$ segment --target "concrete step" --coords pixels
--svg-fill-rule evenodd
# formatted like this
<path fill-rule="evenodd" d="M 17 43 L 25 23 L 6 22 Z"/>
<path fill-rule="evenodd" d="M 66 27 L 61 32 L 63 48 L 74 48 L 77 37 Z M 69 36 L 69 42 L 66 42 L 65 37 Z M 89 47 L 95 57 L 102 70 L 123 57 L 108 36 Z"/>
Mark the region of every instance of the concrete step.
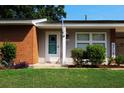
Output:
<path fill-rule="evenodd" d="M 43 64 L 34 64 L 29 66 L 32 68 L 66 68 L 61 66 L 63 65 L 59 64 L 53 64 L 49 63 L 45 63 Z"/>

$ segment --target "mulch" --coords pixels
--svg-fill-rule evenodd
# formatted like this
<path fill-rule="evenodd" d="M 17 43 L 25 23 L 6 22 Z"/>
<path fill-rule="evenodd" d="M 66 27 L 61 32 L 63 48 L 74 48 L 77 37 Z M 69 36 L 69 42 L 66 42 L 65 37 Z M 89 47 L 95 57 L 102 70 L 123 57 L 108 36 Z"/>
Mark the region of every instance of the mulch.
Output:
<path fill-rule="evenodd" d="M 83 65 L 81 66 L 71 65 L 66 66 L 69 68 L 124 68 L 124 66 L 112 65 Z"/>

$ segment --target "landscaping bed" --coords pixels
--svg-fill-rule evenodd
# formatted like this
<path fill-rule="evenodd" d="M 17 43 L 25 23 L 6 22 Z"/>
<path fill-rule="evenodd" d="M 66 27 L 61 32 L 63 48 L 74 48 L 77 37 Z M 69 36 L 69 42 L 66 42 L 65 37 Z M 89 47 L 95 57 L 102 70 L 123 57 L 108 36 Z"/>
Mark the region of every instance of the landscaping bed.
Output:
<path fill-rule="evenodd" d="M 69 65 L 66 67 L 71 68 L 124 68 L 124 66 L 112 65 L 84 65 L 77 67 L 79 66 L 73 65 Z"/>
<path fill-rule="evenodd" d="M 106 61 L 106 48 L 100 45 L 89 45 L 85 48 L 87 49 L 81 48 L 75 48 L 71 50 L 71 56 L 73 59 L 73 61 L 74 65 L 70 65 L 66 67 L 73 68 L 124 68 L 124 65 L 122 65 L 120 64 L 124 64 L 124 55 L 110 56 Z M 102 65 L 106 62 L 107 60 L 107 65 Z"/>

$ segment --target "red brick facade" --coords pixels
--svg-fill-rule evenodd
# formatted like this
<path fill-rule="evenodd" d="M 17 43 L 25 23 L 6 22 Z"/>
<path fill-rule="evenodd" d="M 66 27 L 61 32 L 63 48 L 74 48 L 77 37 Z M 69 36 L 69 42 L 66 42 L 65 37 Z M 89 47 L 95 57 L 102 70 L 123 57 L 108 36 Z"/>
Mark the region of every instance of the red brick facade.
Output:
<path fill-rule="evenodd" d="M 29 63 L 29 64 L 33 64 L 38 62 L 38 55 L 37 40 L 37 35 L 36 28 L 35 26 L 31 26 L 27 25 L 28 26 L 9 25 L 11 26 L 0 26 L 0 40 L 1 44 L 3 42 L 12 42 L 16 44 L 17 48 L 17 50 L 15 62 L 17 63 L 23 61 L 25 61 Z"/>

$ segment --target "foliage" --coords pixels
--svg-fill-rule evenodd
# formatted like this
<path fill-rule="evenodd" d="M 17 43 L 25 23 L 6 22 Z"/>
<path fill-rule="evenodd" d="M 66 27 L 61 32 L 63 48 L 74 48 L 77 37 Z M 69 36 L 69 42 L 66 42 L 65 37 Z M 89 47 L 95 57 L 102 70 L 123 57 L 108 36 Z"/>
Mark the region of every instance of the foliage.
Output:
<path fill-rule="evenodd" d="M 105 59 L 106 53 L 105 55 L 106 50 L 103 46 L 97 45 L 88 45 L 86 49 L 87 53 L 87 56 L 89 60 L 92 64 L 93 65 L 97 65 L 102 63 Z"/>
<path fill-rule="evenodd" d="M 7 42 L 5 42 L 1 48 L 1 51 L 3 55 L 2 62 L 2 64 L 3 62 L 5 66 L 12 66 L 13 64 L 13 59 L 16 58 L 16 48 L 15 44 Z"/>
<path fill-rule="evenodd" d="M 117 56 L 116 56 L 115 60 L 118 65 L 122 64 L 123 62 L 124 64 L 124 56 L 120 55 L 119 55 Z"/>
<path fill-rule="evenodd" d="M 25 5 L 27 6 L 23 5 L 10 5 L 12 6 L 8 5 L 8 6 L 3 5 L 1 6 L 0 7 L 0 18 L 3 19 L 7 19 L 5 18 L 10 19 L 35 19 L 46 18 L 50 21 L 60 21 L 62 17 L 66 18 L 66 14 L 64 10 L 64 6 L 62 5 L 55 5 L 57 6 L 51 5 L 36 5 L 30 6 L 32 5 Z"/>
<path fill-rule="evenodd" d="M 84 50 L 81 48 L 74 48 L 71 52 L 71 57 L 73 58 L 75 66 L 76 65 L 77 66 L 81 66 L 83 61 L 84 55 Z"/>
<path fill-rule="evenodd" d="M 25 62 L 21 62 L 19 63 L 14 65 L 14 68 L 17 69 L 24 68 L 28 68 L 30 66 Z"/>
<path fill-rule="evenodd" d="M 111 57 L 110 57 L 108 61 L 108 65 L 109 65 L 114 62 L 115 62 L 115 58 Z"/>
<path fill-rule="evenodd" d="M 2 59 L 1 61 L 0 59 L 0 64 L 5 67 L 8 67 L 9 65 L 9 63 Z"/>

